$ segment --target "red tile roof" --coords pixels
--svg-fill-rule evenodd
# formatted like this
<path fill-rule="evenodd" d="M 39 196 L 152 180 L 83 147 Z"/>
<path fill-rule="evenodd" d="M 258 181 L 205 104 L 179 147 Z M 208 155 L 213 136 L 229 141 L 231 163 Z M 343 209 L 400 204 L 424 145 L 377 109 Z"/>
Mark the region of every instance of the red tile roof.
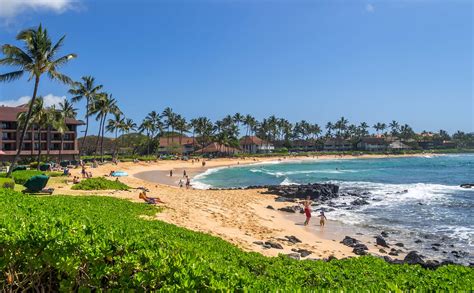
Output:
<path fill-rule="evenodd" d="M 240 139 L 240 145 L 260 145 L 269 144 L 268 142 L 259 138 L 255 136 L 245 136 Z"/>
<path fill-rule="evenodd" d="M 214 142 L 201 149 L 196 151 L 196 153 L 217 153 L 221 152 L 226 153 L 234 153 L 239 152 L 239 150 L 235 148 L 231 147 L 227 147 L 218 143 Z"/>
<path fill-rule="evenodd" d="M 180 145 L 180 140 L 181 142 L 181 146 L 194 144 L 194 138 L 192 137 L 181 136 L 181 141 L 179 135 L 177 136 L 171 136 L 167 137 L 166 135 L 162 137 L 160 137 L 159 141 L 159 145 L 160 147 L 164 147 Z"/>
<path fill-rule="evenodd" d="M 16 122 L 18 114 L 22 112 L 25 112 L 29 109 L 24 105 L 16 107 L 0 106 L 0 121 L 9 122 Z M 68 118 L 66 120 L 66 124 L 84 125 L 84 121 Z"/>

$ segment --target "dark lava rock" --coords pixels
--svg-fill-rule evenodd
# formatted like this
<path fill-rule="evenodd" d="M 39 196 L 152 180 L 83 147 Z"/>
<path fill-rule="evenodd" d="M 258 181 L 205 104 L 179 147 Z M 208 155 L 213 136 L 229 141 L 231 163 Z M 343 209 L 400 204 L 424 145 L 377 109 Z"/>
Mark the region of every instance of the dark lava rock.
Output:
<path fill-rule="evenodd" d="M 376 241 L 376 244 L 384 247 L 389 248 L 389 247 L 385 240 L 382 236 L 377 236 L 375 237 Z"/>
<path fill-rule="evenodd" d="M 332 261 L 333 260 L 337 260 L 337 259 L 334 255 L 330 255 L 326 260 L 328 262 Z"/>
<path fill-rule="evenodd" d="M 423 268 L 429 269 L 433 269 L 433 270 L 439 267 L 440 265 L 440 263 L 438 261 L 434 260 L 429 260 L 425 262 L 422 265 Z"/>
<path fill-rule="evenodd" d="M 254 241 L 253 243 L 257 245 L 262 245 L 265 244 L 261 241 Z"/>
<path fill-rule="evenodd" d="M 268 205 L 267 208 L 268 209 L 274 210 L 274 207 L 270 205 Z"/>
<path fill-rule="evenodd" d="M 387 232 L 383 231 L 381 232 L 381 236 L 386 238 L 387 237 L 389 236 Z"/>
<path fill-rule="evenodd" d="M 288 241 L 294 244 L 298 243 L 302 243 L 302 241 L 296 237 L 294 236 L 285 236 L 285 239 L 286 237 Z"/>
<path fill-rule="evenodd" d="M 474 188 L 474 183 L 468 183 L 464 184 L 461 184 L 460 187 L 465 188 Z"/>
<path fill-rule="evenodd" d="M 286 206 L 288 207 L 279 208 L 278 210 L 280 211 L 292 213 L 296 213 L 296 212 L 301 210 L 301 207 L 299 206 Z"/>
<path fill-rule="evenodd" d="M 387 252 L 383 249 L 379 249 L 379 252 L 382 253 L 386 254 Z"/>
<path fill-rule="evenodd" d="M 396 243 L 395 246 L 402 247 L 404 247 L 404 244 L 399 242 L 400 243 Z"/>
<path fill-rule="evenodd" d="M 348 236 L 344 236 L 346 237 L 339 243 L 341 243 L 345 245 L 351 247 L 353 247 L 358 243 L 360 242 L 356 239 Z"/>
<path fill-rule="evenodd" d="M 390 251 L 388 254 L 392 256 L 398 256 L 399 255 L 398 252 L 394 251 Z"/>
<path fill-rule="evenodd" d="M 323 184 L 313 183 L 315 184 L 293 185 L 279 185 L 263 186 L 269 190 L 263 193 L 268 194 L 272 194 L 287 198 L 299 199 L 303 199 L 309 196 L 312 200 L 327 201 L 339 197 L 339 186 L 332 184 Z"/>
<path fill-rule="evenodd" d="M 439 251 L 439 248 L 438 248 L 434 246 L 432 248 L 433 251 Z"/>
<path fill-rule="evenodd" d="M 405 256 L 404 261 L 405 263 L 410 264 L 423 264 L 424 262 L 419 254 L 415 251 L 411 251 Z"/>
<path fill-rule="evenodd" d="M 271 245 L 265 244 L 264 244 L 261 246 L 265 249 L 270 249 L 271 247 Z"/>
<path fill-rule="evenodd" d="M 351 205 L 366 205 L 370 203 L 363 199 L 357 199 L 353 201 L 352 200 Z"/>
<path fill-rule="evenodd" d="M 432 246 L 436 246 L 439 247 L 442 245 L 439 243 L 433 243 Z"/>
<path fill-rule="evenodd" d="M 365 255 L 368 253 L 365 250 L 357 247 L 355 247 L 352 252 L 357 255 Z"/>
<path fill-rule="evenodd" d="M 418 239 L 413 242 L 417 243 L 422 243 L 423 241 L 419 239 Z"/>
<path fill-rule="evenodd" d="M 291 254 L 287 254 L 287 257 L 297 260 L 300 260 L 300 254 L 298 253 L 289 253 Z"/>
<path fill-rule="evenodd" d="M 311 251 L 304 249 L 294 249 L 296 248 L 293 249 L 291 250 L 298 253 L 302 256 L 300 257 L 305 257 L 313 253 L 311 252 L 313 251 Z"/>
<path fill-rule="evenodd" d="M 270 241 L 266 241 L 268 242 L 265 242 L 265 244 L 270 246 L 272 248 L 279 249 L 283 249 L 283 246 L 281 244 L 274 242 Z"/>

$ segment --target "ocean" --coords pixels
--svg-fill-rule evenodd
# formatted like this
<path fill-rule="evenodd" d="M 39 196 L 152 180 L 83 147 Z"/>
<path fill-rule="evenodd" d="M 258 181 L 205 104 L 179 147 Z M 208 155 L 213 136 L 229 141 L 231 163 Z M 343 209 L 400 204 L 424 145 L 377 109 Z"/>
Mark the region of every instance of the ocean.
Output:
<path fill-rule="evenodd" d="M 341 192 L 366 192 L 368 205 L 356 206 L 349 204 L 357 198 L 350 196 L 340 197 L 326 204 L 314 208 L 325 209 L 328 218 L 354 227 L 361 231 L 377 234 L 385 230 L 405 244 L 408 249 L 421 250 L 424 255 L 437 259 L 449 259 L 467 264 L 474 262 L 474 189 L 466 189 L 459 186 L 464 183 L 474 183 L 474 154 L 454 154 L 450 155 L 394 158 L 314 160 L 274 162 L 210 169 L 194 178 L 192 183 L 195 188 L 223 188 L 270 184 L 275 185 L 317 183 L 333 183 L 339 185 Z"/>

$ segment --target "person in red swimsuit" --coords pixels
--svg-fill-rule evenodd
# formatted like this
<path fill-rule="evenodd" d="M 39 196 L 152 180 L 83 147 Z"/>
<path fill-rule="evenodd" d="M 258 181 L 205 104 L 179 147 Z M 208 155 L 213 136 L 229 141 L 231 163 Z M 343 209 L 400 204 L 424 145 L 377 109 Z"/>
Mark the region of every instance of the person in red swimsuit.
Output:
<path fill-rule="evenodd" d="M 310 196 L 307 196 L 305 201 L 303 202 L 305 215 L 306 215 L 306 219 L 304 223 L 305 226 L 308 225 L 311 217 L 311 207 L 312 201 L 310 200 Z"/>

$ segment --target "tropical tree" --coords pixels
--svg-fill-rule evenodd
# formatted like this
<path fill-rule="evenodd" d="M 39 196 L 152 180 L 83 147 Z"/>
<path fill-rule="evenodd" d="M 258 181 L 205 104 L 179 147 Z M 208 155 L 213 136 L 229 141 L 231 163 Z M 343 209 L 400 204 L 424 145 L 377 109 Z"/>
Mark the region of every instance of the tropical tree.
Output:
<path fill-rule="evenodd" d="M 167 129 L 167 142 L 169 146 L 169 141 L 170 133 L 175 132 L 174 131 L 174 130 L 176 123 L 176 118 L 177 114 L 174 112 L 173 112 L 172 108 L 169 107 L 165 108 L 161 115 L 161 118 L 164 118 L 164 125 Z"/>
<path fill-rule="evenodd" d="M 113 117 L 115 118 L 111 119 L 108 119 L 106 128 L 107 132 L 116 134 L 115 135 L 114 143 L 113 158 L 116 159 L 118 147 L 118 132 L 122 130 L 124 127 L 125 123 L 121 113 L 114 113 Z"/>
<path fill-rule="evenodd" d="M 0 82 L 8 82 L 16 80 L 22 77 L 25 73 L 29 75 L 28 80 L 34 80 L 34 88 L 32 97 L 29 103 L 28 111 L 25 118 L 25 122 L 24 126 L 21 130 L 20 141 L 10 169 L 7 176 L 10 176 L 19 158 L 22 148 L 27 128 L 31 118 L 34 104 L 36 99 L 41 76 L 46 73 L 50 79 L 57 80 L 66 84 L 71 84 L 72 80 L 67 76 L 57 71 L 70 60 L 77 57 L 76 54 L 68 54 L 57 58 L 58 53 L 64 42 L 65 36 L 62 36 L 54 45 L 46 29 L 40 25 L 35 29 L 29 29 L 23 30 L 17 34 L 17 40 L 24 42 L 24 50 L 14 45 L 6 44 L 2 46 L 2 51 L 4 58 L 0 59 L 0 65 L 3 65 L 16 68 L 16 70 L 5 74 L 0 74 Z"/>
<path fill-rule="evenodd" d="M 389 126 L 391 130 L 391 135 L 393 136 L 397 136 L 399 135 L 400 127 L 398 122 L 394 120 L 393 119 L 391 123 L 389 123 Z"/>
<path fill-rule="evenodd" d="M 345 135 L 345 131 L 347 130 L 348 120 L 343 117 L 341 117 L 334 125 L 334 127 L 337 131 L 337 137 L 341 137 Z"/>
<path fill-rule="evenodd" d="M 248 114 L 243 118 L 242 122 L 247 128 L 246 135 L 248 136 L 252 134 L 252 131 L 254 131 L 258 123 L 256 119 L 252 116 L 249 114 Z"/>
<path fill-rule="evenodd" d="M 180 115 L 177 115 L 176 118 L 175 124 L 176 132 L 177 130 L 180 134 L 179 139 L 179 144 L 181 145 L 183 134 L 189 132 L 190 128 L 189 124 L 187 123 L 185 118 Z"/>
<path fill-rule="evenodd" d="M 73 83 L 69 93 L 73 95 L 72 100 L 73 103 L 76 103 L 84 99 L 86 100 L 86 111 L 85 115 L 86 121 L 86 127 L 84 133 L 84 139 L 79 147 L 80 153 L 82 149 L 84 143 L 87 137 L 89 125 L 89 117 L 91 116 L 91 112 L 94 101 L 96 101 L 102 93 L 98 92 L 104 87 L 101 85 L 95 85 L 95 78 L 91 76 L 82 76 L 82 82 L 77 82 Z"/>
<path fill-rule="evenodd" d="M 54 129 L 60 133 L 61 137 L 61 146 L 59 150 L 59 156 L 58 158 L 60 163 L 62 160 L 62 153 L 64 140 L 64 136 L 65 132 L 69 131 L 66 123 L 66 119 L 74 119 L 77 114 L 77 109 L 73 107 L 73 104 L 66 99 L 59 103 L 57 111 L 54 111 L 55 115 L 54 124 Z"/>

